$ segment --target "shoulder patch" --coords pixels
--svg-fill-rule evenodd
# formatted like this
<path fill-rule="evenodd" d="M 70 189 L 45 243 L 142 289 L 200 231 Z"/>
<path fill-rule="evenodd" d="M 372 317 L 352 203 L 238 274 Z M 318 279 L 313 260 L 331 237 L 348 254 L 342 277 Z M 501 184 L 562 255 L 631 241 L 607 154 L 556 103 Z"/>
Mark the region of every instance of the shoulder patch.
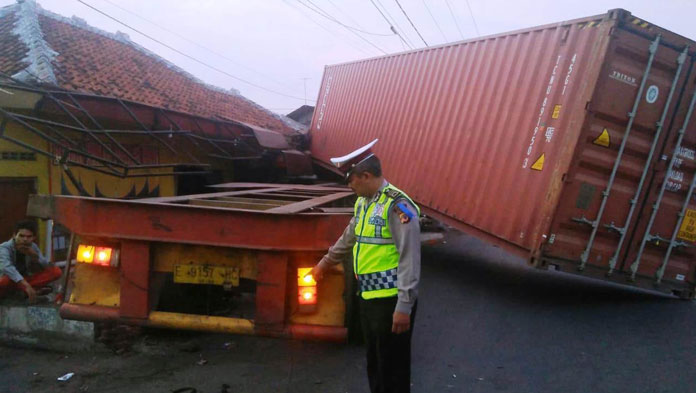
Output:
<path fill-rule="evenodd" d="M 410 222 L 416 215 L 412 212 L 411 212 L 409 208 L 405 202 L 397 202 L 395 205 L 395 210 L 399 216 L 400 222 L 403 224 Z"/>

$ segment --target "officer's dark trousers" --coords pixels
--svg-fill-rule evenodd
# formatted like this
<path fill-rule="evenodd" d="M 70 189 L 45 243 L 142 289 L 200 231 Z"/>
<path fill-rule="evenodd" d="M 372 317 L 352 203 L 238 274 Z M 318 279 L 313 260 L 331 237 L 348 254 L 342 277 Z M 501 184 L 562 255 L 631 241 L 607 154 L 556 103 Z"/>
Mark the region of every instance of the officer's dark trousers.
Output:
<path fill-rule="evenodd" d="M 371 393 L 410 393 L 411 338 L 416 310 L 415 305 L 411 314 L 411 330 L 400 334 L 391 333 L 393 313 L 397 302 L 397 297 L 366 300 L 360 298 L 360 312 L 362 328 L 367 348 L 367 371 Z"/>

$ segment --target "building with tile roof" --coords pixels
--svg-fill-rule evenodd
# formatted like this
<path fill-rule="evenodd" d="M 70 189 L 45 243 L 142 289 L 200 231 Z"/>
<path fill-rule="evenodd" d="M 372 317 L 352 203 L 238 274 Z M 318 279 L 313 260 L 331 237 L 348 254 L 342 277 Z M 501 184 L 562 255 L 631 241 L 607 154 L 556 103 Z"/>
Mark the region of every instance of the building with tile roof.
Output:
<path fill-rule="evenodd" d="M 313 177 L 310 157 L 296 149 L 303 145 L 302 125 L 265 109 L 235 92 L 208 85 L 169 62 L 129 40 L 124 33 L 109 33 L 90 26 L 78 18 L 66 18 L 43 9 L 33 0 L 24 0 L 0 9 L 0 194 L 3 198 L 0 208 L 0 238 L 10 236 L 14 222 L 24 217 L 29 194 L 45 194 L 102 197 L 123 199 L 167 196 L 209 192 L 208 184 L 235 181 L 305 181 Z M 67 232 L 41 224 L 39 230 L 44 250 L 50 250 L 56 237 L 65 237 Z"/>
<path fill-rule="evenodd" d="M 241 95 L 236 91 L 226 90 L 206 84 L 180 68 L 132 41 L 123 32 L 110 33 L 88 25 L 85 21 L 77 17 L 67 18 L 44 9 L 33 0 L 18 0 L 18 3 L 0 9 L 0 71 L 21 80 L 41 83 L 72 91 L 114 97 L 203 117 L 229 119 L 291 135 L 303 126 L 284 116 L 277 115 Z"/>

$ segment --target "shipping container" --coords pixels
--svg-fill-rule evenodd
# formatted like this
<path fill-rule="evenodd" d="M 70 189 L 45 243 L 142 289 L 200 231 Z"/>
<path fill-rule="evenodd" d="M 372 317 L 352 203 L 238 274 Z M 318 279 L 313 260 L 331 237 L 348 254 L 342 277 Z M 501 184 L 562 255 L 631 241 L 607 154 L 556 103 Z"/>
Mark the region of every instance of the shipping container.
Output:
<path fill-rule="evenodd" d="M 525 258 L 538 267 L 560 270 L 693 298 L 695 277 L 696 203 L 693 199 L 696 139 L 696 122 L 692 117 L 695 96 L 694 42 L 619 9 L 600 15 L 370 59 L 326 67 L 310 131 L 312 155 L 321 165 L 378 137 L 375 153 L 382 159 L 387 178 L 414 198 L 429 216 Z"/>

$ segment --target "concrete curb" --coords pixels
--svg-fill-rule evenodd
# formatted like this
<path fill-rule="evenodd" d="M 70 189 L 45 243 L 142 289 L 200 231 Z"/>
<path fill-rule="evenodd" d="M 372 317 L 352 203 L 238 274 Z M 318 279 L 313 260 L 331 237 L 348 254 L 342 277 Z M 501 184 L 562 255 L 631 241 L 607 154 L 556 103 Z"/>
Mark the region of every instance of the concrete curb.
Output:
<path fill-rule="evenodd" d="M 94 323 L 88 322 L 65 320 L 60 317 L 57 306 L 52 305 L 25 306 L 21 305 L 0 305 L 0 342 L 10 345 L 67 352 L 74 352 L 94 349 Z"/>

